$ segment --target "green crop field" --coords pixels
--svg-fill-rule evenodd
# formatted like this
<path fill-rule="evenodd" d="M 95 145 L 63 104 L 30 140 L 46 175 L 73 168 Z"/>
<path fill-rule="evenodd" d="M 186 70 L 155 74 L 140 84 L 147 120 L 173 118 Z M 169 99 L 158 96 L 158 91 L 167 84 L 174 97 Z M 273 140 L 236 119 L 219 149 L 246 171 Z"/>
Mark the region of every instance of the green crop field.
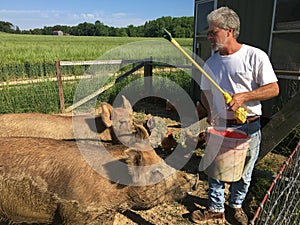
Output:
<path fill-rule="evenodd" d="M 95 60 L 108 51 L 119 46 L 133 42 L 151 40 L 161 40 L 158 38 L 140 38 L 118 37 L 103 37 L 71 36 L 60 36 L 38 35 L 30 35 L 8 34 L 0 32 L 0 68 L 2 81 L 13 80 L 23 78 L 28 78 L 52 75 L 55 75 L 55 61 L 59 60 L 64 61 Z M 185 47 L 191 49 L 192 47 L 192 39 L 179 39 L 180 44 Z"/>
<path fill-rule="evenodd" d="M 34 112 L 55 113 L 59 112 L 59 102 L 57 90 L 57 82 L 49 79 L 56 76 L 55 61 L 89 61 L 99 59 L 108 52 L 113 51 L 112 57 L 117 57 L 116 59 L 126 59 L 137 56 L 131 56 L 132 52 L 130 47 L 135 46 L 135 43 L 150 43 L 148 47 L 149 53 L 145 51 L 141 52 L 142 57 L 151 56 L 151 41 L 164 41 L 166 46 L 173 46 L 162 38 L 140 38 L 118 37 L 57 36 L 43 35 L 29 35 L 9 34 L 0 32 L 0 75 L 1 79 L 0 84 L 0 113 L 25 112 Z M 78 80 L 71 82 L 63 82 L 64 95 L 66 108 L 73 103 L 74 92 L 76 91 Z M 61 72 L 63 76 L 74 75 L 83 75 L 89 67 L 86 66 L 62 66 Z M 107 101 L 113 97 L 122 84 L 119 84 L 107 92 L 102 94 L 100 101 Z M 184 47 L 190 50 L 192 49 L 192 39 L 178 39 L 178 42 Z M 184 86 L 188 87 L 188 79 L 172 74 L 168 74 L 174 79 L 184 80 Z M 26 80 L 30 83 L 25 85 L 16 84 L 12 85 L 14 81 L 18 82 L 22 80 Z M 45 82 L 37 83 L 33 82 L 38 78 Z M 118 51 L 122 55 L 128 58 L 118 58 Z M 121 47 L 131 43 L 134 44 L 124 49 Z M 105 59 L 112 59 L 109 54 Z M 129 78 L 123 82 L 129 82 L 131 78 Z M 159 54 L 163 54 L 159 48 Z"/>
<path fill-rule="evenodd" d="M 53 62 L 56 60 L 91 60 L 97 58 L 106 51 L 110 49 L 126 43 L 138 40 L 137 38 L 100 37 L 93 37 L 63 36 L 29 35 L 19 35 L 2 33 L 0 34 L 1 52 L 1 62 L 5 64 L 17 63 L 15 64 L 24 63 L 34 63 Z"/>

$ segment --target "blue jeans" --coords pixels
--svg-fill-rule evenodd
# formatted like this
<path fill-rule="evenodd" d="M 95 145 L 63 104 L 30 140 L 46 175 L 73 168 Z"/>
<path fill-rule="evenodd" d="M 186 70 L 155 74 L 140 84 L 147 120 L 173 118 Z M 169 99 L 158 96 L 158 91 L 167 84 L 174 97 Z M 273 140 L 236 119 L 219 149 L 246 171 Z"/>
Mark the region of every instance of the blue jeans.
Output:
<path fill-rule="evenodd" d="M 230 183 L 230 189 L 229 187 L 230 195 L 228 200 L 230 206 L 234 208 L 241 208 L 249 188 L 254 167 L 254 166 L 259 154 L 260 146 L 261 139 L 260 120 L 255 121 L 255 122 L 235 127 L 236 129 L 241 130 L 247 133 L 247 134 L 251 139 L 249 144 L 250 144 L 247 154 L 246 160 L 242 177 L 239 181 Z M 222 181 L 214 179 L 210 177 L 208 179 L 209 186 L 208 197 L 208 208 L 214 211 L 219 212 L 224 212 L 225 208 L 224 207 L 225 199 L 224 195 L 225 183 Z"/>

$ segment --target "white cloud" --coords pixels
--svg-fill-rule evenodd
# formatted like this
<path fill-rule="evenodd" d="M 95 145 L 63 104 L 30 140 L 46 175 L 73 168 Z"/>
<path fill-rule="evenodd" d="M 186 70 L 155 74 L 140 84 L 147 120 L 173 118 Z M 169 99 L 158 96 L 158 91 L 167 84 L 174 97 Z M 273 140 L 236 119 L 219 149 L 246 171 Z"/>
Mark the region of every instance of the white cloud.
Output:
<path fill-rule="evenodd" d="M 95 19 L 96 16 L 94 14 L 88 13 L 82 13 L 81 15 L 80 13 L 80 18 L 87 20 Z"/>
<path fill-rule="evenodd" d="M 129 25 L 133 25 L 137 26 L 142 25 L 146 22 L 142 19 L 138 18 L 119 18 L 115 17 L 117 18 L 109 18 L 106 20 L 102 22 L 105 24 L 109 24 L 110 26 L 117 27 L 127 27 Z"/>
<path fill-rule="evenodd" d="M 112 16 L 118 18 L 122 17 L 126 17 L 128 15 L 125 13 L 120 12 L 118 13 L 113 13 Z"/>
<path fill-rule="evenodd" d="M 106 25 L 116 27 L 126 27 L 131 24 L 136 26 L 144 24 L 144 20 L 140 18 L 135 18 L 134 16 L 121 12 L 109 14 L 101 11 L 90 12 L 80 13 L 75 13 L 70 11 L 50 10 L 10 10 L 0 9 L 0 20 L 10 22 L 19 27 L 21 30 L 25 30 L 37 28 L 43 28 L 44 26 L 65 25 L 73 26 L 83 22 L 93 23 L 97 20 L 101 21 Z"/>
<path fill-rule="evenodd" d="M 6 13 L 6 15 L 13 14 L 25 14 L 38 13 L 41 11 L 39 10 L 11 10 L 1 9 L 0 11 L 1 15 L 5 15 Z"/>

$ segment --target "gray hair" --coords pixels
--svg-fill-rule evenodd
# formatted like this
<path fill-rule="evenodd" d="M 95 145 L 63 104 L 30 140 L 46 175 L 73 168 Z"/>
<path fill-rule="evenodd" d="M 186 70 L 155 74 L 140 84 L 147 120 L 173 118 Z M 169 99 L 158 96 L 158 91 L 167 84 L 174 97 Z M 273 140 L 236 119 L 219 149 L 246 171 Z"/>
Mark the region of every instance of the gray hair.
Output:
<path fill-rule="evenodd" d="M 207 16 L 207 20 L 209 24 L 214 24 L 218 27 L 225 30 L 229 29 L 233 29 L 233 34 L 234 38 L 238 38 L 240 31 L 240 22 L 239 17 L 236 12 L 231 9 L 227 7 L 222 7 L 213 11 Z"/>

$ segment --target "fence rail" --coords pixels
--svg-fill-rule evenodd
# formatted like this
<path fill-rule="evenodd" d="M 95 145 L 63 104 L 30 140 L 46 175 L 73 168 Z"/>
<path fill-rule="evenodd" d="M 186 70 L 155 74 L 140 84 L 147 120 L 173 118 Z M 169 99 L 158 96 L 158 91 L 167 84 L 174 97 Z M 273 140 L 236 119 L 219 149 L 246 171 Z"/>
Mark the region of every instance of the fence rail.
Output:
<path fill-rule="evenodd" d="M 138 70 L 144 67 L 144 77 L 152 77 L 153 62 L 151 58 L 148 59 L 138 60 L 106 60 L 84 61 L 56 61 L 56 72 L 58 85 L 58 89 L 60 106 L 60 110 L 62 113 L 69 112 L 83 104 L 106 90 L 110 88 L 116 83 Z M 66 66 L 89 65 L 120 65 L 126 63 L 136 63 L 138 62 L 139 64 L 124 74 L 117 78 L 113 81 L 86 97 L 67 108 L 65 108 L 63 88 L 62 87 L 62 83 L 61 66 Z M 148 82 L 146 87 L 151 89 L 152 82 Z"/>
<path fill-rule="evenodd" d="M 56 73 L 57 77 L 58 87 L 60 106 L 60 110 L 62 113 L 69 112 L 83 104 L 108 89 L 112 87 L 115 83 L 119 82 L 125 78 L 129 76 L 138 70 L 144 67 L 144 77 L 152 77 L 153 73 L 153 66 L 165 67 L 176 68 L 193 68 L 188 65 L 170 65 L 165 63 L 153 62 L 152 57 L 149 58 L 136 60 L 106 60 L 84 61 L 56 61 Z M 61 73 L 61 66 L 74 66 L 97 65 L 118 65 L 127 64 L 132 63 L 138 64 L 130 70 L 118 77 L 112 82 L 101 88 L 95 92 L 69 107 L 65 109 L 64 99 L 64 95 L 62 85 L 62 81 L 63 81 Z M 145 83 L 145 90 L 152 90 L 152 79 L 148 79 L 150 81 Z"/>
<path fill-rule="evenodd" d="M 125 61 L 122 60 L 97 60 L 93 61 L 56 61 L 59 62 L 60 66 L 69 66 L 86 65 L 106 65 L 121 64 Z"/>

